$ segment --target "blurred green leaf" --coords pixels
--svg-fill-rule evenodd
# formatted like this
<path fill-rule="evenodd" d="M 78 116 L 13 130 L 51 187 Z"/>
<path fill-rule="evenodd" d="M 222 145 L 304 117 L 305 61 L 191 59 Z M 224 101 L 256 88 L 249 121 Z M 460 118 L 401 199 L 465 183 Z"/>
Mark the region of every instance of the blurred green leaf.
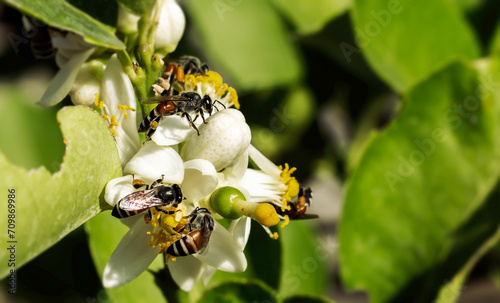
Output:
<path fill-rule="evenodd" d="M 376 0 L 355 0 L 353 8 L 353 15 L 355 34 L 357 38 L 357 44 L 375 71 L 390 85 L 397 91 L 401 92 L 421 81 L 440 68 L 460 57 L 475 59 L 479 57 L 480 51 L 477 39 L 464 19 L 453 5 L 445 0 L 424 0 L 416 2 L 409 0 L 396 1 Z"/>
<path fill-rule="evenodd" d="M 463 224 L 481 204 L 497 180 L 499 173 L 499 126 L 498 118 L 500 101 L 493 102 L 490 96 L 476 96 L 477 92 L 489 93 L 498 87 L 488 79 L 477 80 L 478 75 L 472 68 L 460 63 L 456 63 L 437 73 L 413 89 L 406 97 L 408 106 L 386 131 L 372 140 L 368 146 L 348 184 L 340 229 L 340 257 L 342 277 L 347 287 L 367 289 L 375 303 L 387 301 L 412 279 L 430 270 L 439 263 L 450 247 L 451 234 Z M 410 295 L 409 291 L 420 291 L 411 287 L 405 294 Z"/>
<path fill-rule="evenodd" d="M 318 0 L 314 1 L 292 0 L 273 0 L 273 3 L 295 26 L 300 34 L 311 34 L 321 30 L 326 23 L 345 12 L 352 5 L 352 0 Z"/>
<path fill-rule="evenodd" d="M 154 5 L 156 1 L 157 0 L 144 0 L 140 1 L 134 0 L 116 0 L 125 7 L 132 13 L 139 16 L 151 10 Z"/>
<path fill-rule="evenodd" d="M 306 296 L 300 295 L 302 296 L 296 296 L 288 298 L 283 301 L 285 303 L 333 303 L 334 301 L 323 297 L 315 296 Z"/>
<path fill-rule="evenodd" d="M 0 129 L 14 131 L 4 131 L 0 139 L 0 149 L 11 163 L 29 169 L 44 166 L 52 173 L 58 170 L 64 153 L 65 148 L 60 130 L 56 120 L 57 108 L 43 108 L 33 104 L 35 100 L 31 100 L 31 104 L 26 100 L 29 99 L 21 85 L 8 85 L 2 84 L 0 87 Z"/>
<path fill-rule="evenodd" d="M 270 3 L 266 0 L 238 1 L 227 2 L 220 0 L 211 1 L 199 0 L 188 0 L 186 4 L 187 12 L 191 15 L 194 27 L 200 35 L 203 49 L 209 58 L 218 66 L 225 71 L 238 89 L 250 90 L 271 88 L 275 86 L 284 85 L 297 81 L 302 72 L 302 65 L 295 46 L 288 36 L 283 23 Z"/>
<path fill-rule="evenodd" d="M 500 53 L 500 23 L 498 23 L 496 27 L 496 29 L 492 38 L 491 41 L 489 49 L 490 54 L 498 55 L 496 54 Z"/>
<path fill-rule="evenodd" d="M 26 15 L 31 16 L 44 22 L 50 26 L 76 33 L 84 37 L 85 41 L 92 44 L 108 48 L 117 49 L 124 49 L 125 45 L 114 35 L 114 28 L 106 25 L 102 23 L 63 0 L 1 0 L 5 3 L 17 9 Z"/>
<path fill-rule="evenodd" d="M 285 227 L 280 229 L 280 241 L 283 247 L 282 260 L 282 267 L 279 292 L 281 297 L 289 297 L 297 295 L 313 295 L 324 294 L 326 291 L 327 272 L 329 260 L 333 262 L 333 256 L 335 249 L 335 245 L 333 236 L 326 240 L 318 237 L 316 232 L 311 226 L 310 222 L 302 221 L 292 221 Z"/>
<path fill-rule="evenodd" d="M 240 279 L 234 280 L 234 281 L 225 283 L 206 291 L 200 302 L 235 303 L 247 302 L 251 303 L 258 302 L 274 302 L 278 301 L 275 295 L 275 292 L 263 283 L 256 281 Z"/>
<path fill-rule="evenodd" d="M 20 267 L 108 206 L 100 203 L 99 197 L 107 182 L 114 177 L 121 176 L 121 167 L 114 141 L 103 119 L 92 110 L 86 107 L 64 107 L 57 115 L 67 147 L 60 171 L 51 175 L 48 170 L 44 167 L 29 171 L 8 162 L 4 155 L 0 153 L 0 186 L 5 192 L 7 199 L 7 189 L 14 188 L 16 192 L 15 205 L 16 215 L 15 238 L 19 243 L 16 258 L 16 267 Z M 1 212 L 0 225 L 7 227 L 7 206 Z M 6 265 L 9 258 L 8 250 L 1 250 L 0 259 Z M 0 235 L 0 240 L 5 243 L 9 240 L 7 232 Z M 0 276 L 5 276 L 10 268 L 4 266 L 0 272 Z"/>
<path fill-rule="evenodd" d="M 452 0 L 453 3 L 462 10 L 466 12 L 472 11 L 476 9 L 477 9 L 484 4 L 485 0 Z"/>

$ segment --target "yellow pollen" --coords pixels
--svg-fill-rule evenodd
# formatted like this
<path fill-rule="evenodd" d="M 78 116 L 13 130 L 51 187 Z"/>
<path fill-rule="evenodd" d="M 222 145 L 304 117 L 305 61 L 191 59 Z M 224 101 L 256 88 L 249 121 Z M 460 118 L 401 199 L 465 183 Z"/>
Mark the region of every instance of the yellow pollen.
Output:
<path fill-rule="evenodd" d="M 279 236 L 277 232 L 274 232 L 273 235 L 270 235 L 270 238 L 276 240 L 277 240 Z"/>
<path fill-rule="evenodd" d="M 283 228 L 289 224 L 290 220 L 288 216 L 289 215 L 285 215 L 285 219 L 283 223 L 281 224 L 281 228 Z"/>
<path fill-rule="evenodd" d="M 192 89 L 196 88 L 197 84 L 197 80 L 195 76 L 191 74 L 187 75 L 185 75 L 184 81 L 187 87 L 190 87 Z"/>
<path fill-rule="evenodd" d="M 151 220 L 150 223 L 154 230 L 146 233 L 152 237 L 148 240 L 148 244 L 152 247 L 160 246 L 160 253 L 166 252 L 170 246 L 177 240 L 183 236 L 175 230 L 174 227 L 180 224 L 182 226 L 186 225 L 189 221 L 186 216 L 181 215 L 187 213 L 186 209 L 181 203 L 177 208 L 173 207 L 163 207 L 161 209 L 172 213 L 166 213 L 159 211 L 155 208 L 151 208 Z M 167 257 L 166 264 L 170 258 Z M 179 218 L 178 213 L 182 213 Z M 183 234 L 188 232 L 186 229 Z"/>
<path fill-rule="evenodd" d="M 109 129 L 112 133 L 114 137 L 117 137 L 117 134 L 115 129 L 113 128 L 119 126 L 118 122 L 116 120 L 116 116 L 114 115 L 112 115 L 110 123 L 108 127 Z"/>
<path fill-rule="evenodd" d="M 125 105 L 119 105 L 116 107 L 120 110 L 123 110 L 124 112 L 124 119 L 128 118 L 127 117 L 127 110 L 134 111 L 135 111 L 135 109 L 129 106 Z"/>
<path fill-rule="evenodd" d="M 295 167 L 291 168 L 289 166 L 286 162 L 285 167 L 279 166 L 280 171 L 281 169 L 280 177 L 280 181 L 287 186 L 287 189 L 283 196 L 282 203 L 283 203 L 282 208 L 281 208 L 283 212 L 289 207 L 287 202 L 291 200 L 291 198 L 299 194 L 300 186 L 298 182 L 295 178 L 291 176 L 294 171 L 295 173 L 296 169 Z"/>
<path fill-rule="evenodd" d="M 235 89 L 231 87 L 229 87 L 228 90 L 231 96 L 231 100 L 233 103 L 236 109 L 239 109 L 240 107 L 239 101 L 238 100 L 238 96 Z"/>
<path fill-rule="evenodd" d="M 158 122 L 157 121 L 153 121 L 151 124 L 151 128 L 154 129 L 156 129 L 158 126 Z"/>
<path fill-rule="evenodd" d="M 104 101 L 101 101 L 99 102 L 98 94 L 96 92 L 95 94 L 95 107 L 99 108 L 103 108 L 104 106 Z"/>

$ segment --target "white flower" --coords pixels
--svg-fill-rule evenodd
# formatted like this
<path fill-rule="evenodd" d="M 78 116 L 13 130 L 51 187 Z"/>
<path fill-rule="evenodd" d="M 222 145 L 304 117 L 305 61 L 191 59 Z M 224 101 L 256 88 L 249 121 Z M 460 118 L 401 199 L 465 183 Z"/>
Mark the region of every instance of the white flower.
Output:
<path fill-rule="evenodd" d="M 94 98 L 96 93 L 100 95 L 100 90 L 101 82 L 105 66 L 102 62 L 95 60 L 88 62 L 84 63 L 79 70 L 74 83 L 69 93 L 69 94 L 74 105 L 82 105 L 90 107 L 94 105 Z"/>
<path fill-rule="evenodd" d="M 183 34 L 185 26 L 185 18 L 184 14 L 182 10 L 175 0 L 164 0 L 163 4 L 162 4 L 159 18 L 159 22 L 157 27 L 155 41 L 155 49 L 164 49 L 168 53 L 173 52 L 175 49 Z"/>
<path fill-rule="evenodd" d="M 234 105 L 238 110 L 239 106 L 237 93 L 233 88 L 222 82 L 221 76 L 214 71 L 209 71 L 203 75 L 198 76 L 190 75 L 186 75 L 184 83 L 184 92 L 196 92 L 202 97 L 208 95 L 214 104 L 212 112 L 207 115 L 213 115 L 226 109 Z M 155 133 L 152 138 L 157 144 L 167 146 L 179 144 L 197 133 L 191 126 L 187 119 L 177 115 L 164 117 L 159 124 Z M 204 120 L 199 117 L 193 122 L 198 128 L 202 126 Z M 202 133 L 200 129 L 200 134 Z"/>
<path fill-rule="evenodd" d="M 173 148 L 160 146 L 151 141 L 146 143 L 132 159 L 125 166 L 125 173 L 133 174 L 148 184 L 163 175 L 163 182 L 177 184 L 181 186 L 187 208 L 182 210 L 184 214 L 196 206 L 198 201 L 209 195 L 217 187 L 217 174 L 214 167 L 208 160 L 196 159 L 184 162 Z M 160 228 L 146 223 L 139 214 L 133 219 L 126 222 L 131 228 L 114 251 L 104 271 L 103 283 L 106 288 L 117 287 L 127 283 L 144 271 L 159 253 L 166 251 L 168 245 L 161 242 Z M 209 243 L 203 254 L 195 254 L 185 257 L 178 257 L 175 262 L 170 261 L 168 265 L 174 279 L 182 289 L 190 289 L 202 275 L 206 280 L 217 270 L 236 272 L 244 271 L 246 267 L 246 260 L 239 243 L 236 242 L 230 232 L 225 229 L 219 223 L 215 222 L 215 227 L 211 235 Z M 110 181 L 106 187 L 105 200 L 112 206 L 125 196 L 135 191 L 132 185 L 132 177 L 128 175 Z M 166 215 L 166 220 L 174 220 L 174 215 Z M 174 223 L 179 222 L 180 218 L 175 218 Z M 158 218 L 163 214 L 158 213 Z"/>
<path fill-rule="evenodd" d="M 118 4 L 118 11 L 117 30 L 126 34 L 132 34 L 137 32 L 138 30 L 138 23 L 140 19 L 140 17 L 128 11 L 128 9 L 124 7 L 119 3 Z"/>

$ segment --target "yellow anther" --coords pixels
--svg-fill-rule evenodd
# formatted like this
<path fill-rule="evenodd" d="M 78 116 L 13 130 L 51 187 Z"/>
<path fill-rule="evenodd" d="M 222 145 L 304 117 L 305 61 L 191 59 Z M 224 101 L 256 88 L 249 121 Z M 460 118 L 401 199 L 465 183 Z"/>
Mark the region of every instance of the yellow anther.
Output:
<path fill-rule="evenodd" d="M 173 257 L 171 258 L 173 263 L 174 262 L 176 261 L 176 257 Z"/>
<path fill-rule="evenodd" d="M 203 75 L 206 77 L 201 76 L 197 77 L 197 80 L 201 82 L 210 83 L 212 83 L 218 86 L 222 85 L 222 77 L 217 73 L 213 71 L 208 71 Z"/>
<path fill-rule="evenodd" d="M 98 94 L 96 92 L 95 94 L 95 107 L 99 108 L 103 108 L 104 106 L 104 101 L 101 101 L 99 102 Z"/>
<path fill-rule="evenodd" d="M 102 117 L 107 121 L 109 121 L 109 117 L 107 115 L 103 114 Z"/>
<path fill-rule="evenodd" d="M 283 228 L 289 224 L 290 220 L 288 216 L 289 215 L 285 215 L 285 219 L 283 223 L 281 224 L 281 228 Z"/>
<path fill-rule="evenodd" d="M 194 89 L 197 85 L 197 80 L 195 76 L 191 74 L 185 76 L 184 81 L 187 89 L 187 87 L 190 87 L 192 89 Z"/>
<path fill-rule="evenodd" d="M 291 168 L 289 166 L 286 162 L 284 169 L 283 166 L 279 166 L 280 171 L 281 169 L 280 177 L 280 181 L 287 186 L 287 189 L 283 195 L 282 203 L 283 203 L 281 210 L 284 211 L 288 208 L 288 204 L 287 201 L 290 201 L 292 197 L 298 195 L 300 189 L 300 185 L 297 180 L 293 177 L 290 175 L 297 170 L 296 169 L 295 167 Z"/>
<path fill-rule="evenodd" d="M 127 117 L 127 110 L 134 111 L 135 111 L 135 109 L 129 106 L 125 105 L 119 105 L 116 107 L 120 110 L 123 110 L 124 112 L 124 119 L 128 118 Z"/>
<path fill-rule="evenodd" d="M 279 236 L 277 232 L 275 232 L 271 235 L 270 236 L 271 239 L 277 240 Z"/>
<path fill-rule="evenodd" d="M 239 101 L 238 100 L 238 96 L 235 89 L 231 87 L 228 88 L 229 93 L 231 96 L 231 100 L 233 103 L 236 109 L 239 109 L 240 107 Z"/>

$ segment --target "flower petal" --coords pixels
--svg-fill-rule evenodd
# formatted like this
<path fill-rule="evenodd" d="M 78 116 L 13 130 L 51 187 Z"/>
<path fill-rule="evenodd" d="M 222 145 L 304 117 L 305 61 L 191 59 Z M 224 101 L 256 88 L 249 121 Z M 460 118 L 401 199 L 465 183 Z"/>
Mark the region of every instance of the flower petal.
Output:
<path fill-rule="evenodd" d="M 209 161 L 201 159 L 194 159 L 196 160 L 191 160 L 184 163 L 184 167 L 185 171 L 184 180 L 182 184 L 182 189 L 183 193 L 186 198 L 186 203 L 193 203 L 202 199 L 211 193 L 218 185 L 217 173 L 213 165 Z"/>
<path fill-rule="evenodd" d="M 133 175 L 127 175 L 121 177 L 110 180 L 106 185 L 104 198 L 107 203 L 112 206 L 116 205 L 120 200 L 127 195 L 135 191 L 135 189 L 132 184 L 133 180 Z"/>
<path fill-rule="evenodd" d="M 151 226 L 146 224 L 142 220 L 138 220 L 136 223 L 122 239 L 111 256 L 105 267 L 103 275 L 103 285 L 107 288 L 113 288 L 121 286 L 129 282 L 141 274 L 150 265 L 160 252 L 160 246 L 153 248 L 148 245 L 148 239 L 151 237 L 146 233 L 151 230 Z"/>
<path fill-rule="evenodd" d="M 191 127 L 186 119 L 179 116 L 168 116 L 163 119 L 159 124 L 153 136 L 152 135 L 152 140 L 159 145 L 163 146 L 167 146 L 176 145 L 186 140 L 195 133 L 195 130 Z"/>
<path fill-rule="evenodd" d="M 135 109 L 136 107 L 136 100 L 134 90 L 130 80 L 124 72 L 120 62 L 116 55 L 113 55 L 109 61 L 104 72 L 101 87 L 101 99 L 104 100 L 110 115 L 118 116 L 123 114 L 117 105 L 125 105 Z M 140 148 L 140 139 L 137 131 L 136 118 L 136 111 L 127 111 L 127 118 L 120 121 L 120 124 L 116 130 L 117 134 L 116 138 L 116 142 L 122 166 L 124 166 Z"/>
<path fill-rule="evenodd" d="M 242 155 L 238 157 L 228 166 L 219 174 L 219 176 L 224 185 L 230 186 L 234 186 L 244 175 L 247 169 L 248 165 L 248 152 L 245 151 Z"/>
<path fill-rule="evenodd" d="M 185 26 L 185 17 L 181 7 L 177 4 L 175 0 L 165 0 L 161 8 L 159 21 L 156 32 L 155 41 L 155 49 L 164 49 L 168 52 L 173 52 L 182 36 Z"/>
<path fill-rule="evenodd" d="M 184 176 L 184 169 L 183 162 L 178 153 L 173 148 L 160 146 L 151 141 L 148 141 L 127 164 L 124 169 L 125 173 L 137 174 L 143 177 L 143 181 L 154 181 L 164 175 L 164 182 L 178 184 L 182 183 Z"/>
<path fill-rule="evenodd" d="M 240 219 L 232 221 L 232 222 L 229 228 L 229 232 L 232 234 L 235 241 L 241 251 L 243 251 L 248 241 L 249 235 L 250 235 L 251 225 L 251 219 L 248 217 L 243 216 Z"/>
<path fill-rule="evenodd" d="M 232 235 L 221 225 L 216 220 L 215 222 L 214 231 L 213 231 L 208 245 L 203 255 L 197 254 L 193 255 L 198 259 L 219 270 L 231 272 L 243 272 L 247 266 L 247 262 L 245 256 L 233 239 Z"/>
<path fill-rule="evenodd" d="M 217 269 L 211 266 L 205 265 L 204 266 L 205 268 L 202 275 L 202 280 L 204 285 L 206 286 L 214 274 L 216 273 Z"/>
<path fill-rule="evenodd" d="M 39 104 L 46 107 L 52 106 L 58 103 L 64 99 L 68 94 L 71 89 L 79 70 L 82 65 L 90 56 L 94 52 L 95 48 L 91 48 L 77 54 L 68 61 L 58 72 L 54 78 L 49 85 L 42 98 L 38 103 Z"/>
<path fill-rule="evenodd" d="M 257 150 L 254 146 L 250 144 L 247 149 L 249 156 L 261 170 L 270 175 L 274 175 L 278 176 L 281 174 L 281 170 L 271 161 L 264 156 L 261 152 Z"/>
<path fill-rule="evenodd" d="M 186 292 L 191 290 L 196 284 L 201 277 L 203 273 L 205 267 L 202 262 L 192 256 L 188 256 L 184 257 L 180 257 L 176 258 L 176 261 L 169 261 L 168 267 L 173 279 L 180 288 Z"/>

